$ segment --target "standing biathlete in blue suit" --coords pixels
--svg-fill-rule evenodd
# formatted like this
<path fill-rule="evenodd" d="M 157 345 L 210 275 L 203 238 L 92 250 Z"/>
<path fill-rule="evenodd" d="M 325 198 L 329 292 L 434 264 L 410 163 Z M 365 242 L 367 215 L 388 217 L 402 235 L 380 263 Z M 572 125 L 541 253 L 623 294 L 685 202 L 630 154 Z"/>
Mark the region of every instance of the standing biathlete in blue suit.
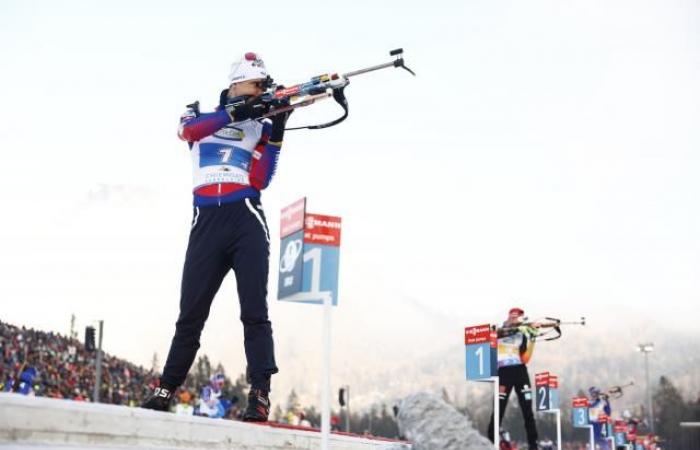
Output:
<path fill-rule="evenodd" d="M 602 391 L 598 388 L 594 386 L 589 388 L 590 399 L 589 402 L 589 423 L 593 426 L 594 439 L 596 446 L 603 450 L 610 450 L 610 443 L 608 439 L 610 436 L 607 435 L 607 424 L 600 423 L 599 419 L 602 414 L 610 418 L 611 412 L 611 407 L 607 395 L 601 392 Z"/>
<path fill-rule="evenodd" d="M 213 299 L 227 273 L 231 270 L 235 272 L 243 326 L 248 380 L 251 384 L 244 421 L 266 421 L 269 414 L 270 376 L 278 371 L 275 361 L 271 323 L 268 317 L 267 292 L 269 265 L 269 234 L 260 199 L 260 192 L 268 186 L 275 171 L 288 113 L 281 113 L 269 119 L 259 120 L 268 108 L 258 99 L 270 79 L 262 60 L 255 53 L 246 53 L 240 61 L 233 64 L 229 80 L 230 87 L 222 92 L 219 105 L 213 113 L 199 113 L 198 103 L 189 106 L 181 118 L 179 137 L 189 144 L 193 166 L 194 194 L 194 212 L 183 272 L 179 315 L 167 360 L 158 386 L 143 405 L 145 409 L 168 410 L 173 392 L 184 382 L 200 344 L 199 339 Z"/>

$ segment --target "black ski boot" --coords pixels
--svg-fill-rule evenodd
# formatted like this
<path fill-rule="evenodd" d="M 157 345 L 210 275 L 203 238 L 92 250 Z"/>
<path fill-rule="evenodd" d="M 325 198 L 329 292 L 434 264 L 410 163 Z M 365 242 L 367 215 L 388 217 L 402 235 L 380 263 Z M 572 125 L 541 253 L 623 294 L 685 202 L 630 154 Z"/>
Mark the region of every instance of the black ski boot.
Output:
<path fill-rule="evenodd" d="M 270 403 L 268 391 L 261 389 L 251 389 L 248 395 L 248 404 L 243 417 L 243 421 L 258 422 L 267 422 L 270 410 Z"/>
<path fill-rule="evenodd" d="M 148 398 L 141 406 L 142 408 L 151 409 L 159 411 L 170 411 L 170 403 L 174 390 L 167 386 L 160 385 L 160 387 L 156 387 L 153 392 Z"/>

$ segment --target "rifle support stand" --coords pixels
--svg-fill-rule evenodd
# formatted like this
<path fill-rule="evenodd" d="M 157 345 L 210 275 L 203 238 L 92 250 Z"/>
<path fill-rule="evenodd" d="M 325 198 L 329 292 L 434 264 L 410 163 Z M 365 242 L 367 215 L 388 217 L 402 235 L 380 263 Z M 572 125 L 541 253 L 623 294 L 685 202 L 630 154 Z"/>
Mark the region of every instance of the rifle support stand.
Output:
<path fill-rule="evenodd" d="M 557 443 L 557 450 L 562 450 L 561 431 L 561 410 L 557 408 L 558 409 L 552 409 L 541 412 L 556 414 L 556 417 Z"/>
<path fill-rule="evenodd" d="M 496 450 L 499 450 L 500 446 L 500 408 L 499 389 L 500 385 L 498 376 L 494 376 L 484 381 L 488 381 L 493 383 L 493 396 L 494 426 L 493 433 L 494 441 L 494 446 Z"/>

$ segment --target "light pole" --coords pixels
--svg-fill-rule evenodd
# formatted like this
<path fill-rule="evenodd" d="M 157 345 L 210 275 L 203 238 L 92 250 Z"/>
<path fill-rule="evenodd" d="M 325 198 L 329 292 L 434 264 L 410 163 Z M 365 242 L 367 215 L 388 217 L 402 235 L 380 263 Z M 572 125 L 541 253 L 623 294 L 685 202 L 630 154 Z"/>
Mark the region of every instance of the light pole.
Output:
<path fill-rule="evenodd" d="M 350 433 L 350 389 L 349 385 L 345 385 L 340 388 L 339 393 L 339 402 L 340 406 L 346 408 L 346 432 Z"/>
<path fill-rule="evenodd" d="M 95 366 L 95 383 L 93 393 L 93 402 L 98 403 L 100 400 L 99 396 L 100 396 L 101 379 L 102 369 L 102 361 L 103 357 L 102 352 L 103 326 L 103 320 L 99 320 L 99 325 L 98 344 L 96 349 Z"/>
<path fill-rule="evenodd" d="M 350 389 L 349 385 L 345 385 L 346 400 L 346 432 L 349 433 L 350 431 Z"/>
<path fill-rule="evenodd" d="M 636 347 L 638 351 L 643 353 L 645 358 L 645 375 L 646 379 L 647 401 L 647 406 L 649 418 L 649 424 L 650 430 L 653 435 L 654 431 L 654 418 L 652 397 L 649 373 L 649 360 L 648 362 L 649 353 L 653 352 L 654 348 L 654 344 L 650 342 L 646 343 L 640 344 Z"/>

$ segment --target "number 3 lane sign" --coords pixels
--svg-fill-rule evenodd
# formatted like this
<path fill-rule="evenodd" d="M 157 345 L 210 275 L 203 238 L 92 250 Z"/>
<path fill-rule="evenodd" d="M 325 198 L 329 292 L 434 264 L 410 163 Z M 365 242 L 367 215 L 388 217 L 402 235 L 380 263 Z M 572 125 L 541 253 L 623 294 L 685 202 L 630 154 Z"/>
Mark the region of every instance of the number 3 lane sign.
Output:
<path fill-rule="evenodd" d="M 572 399 L 572 423 L 575 428 L 590 428 L 588 408 L 589 405 L 587 397 L 577 397 Z"/>

